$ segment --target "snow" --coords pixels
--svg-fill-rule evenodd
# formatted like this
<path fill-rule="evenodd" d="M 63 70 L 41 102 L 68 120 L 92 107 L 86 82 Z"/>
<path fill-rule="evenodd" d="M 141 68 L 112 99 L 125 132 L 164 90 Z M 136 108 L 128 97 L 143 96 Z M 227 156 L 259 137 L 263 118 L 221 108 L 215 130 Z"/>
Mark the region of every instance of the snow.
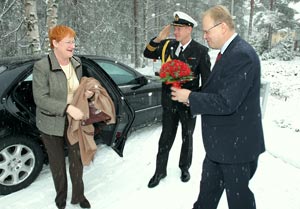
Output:
<path fill-rule="evenodd" d="M 205 154 L 202 143 L 200 123 L 202 118 L 198 117 L 194 137 L 194 145 L 193 162 L 190 170 L 191 180 L 186 183 L 181 182 L 178 164 L 181 142 L 181 125 L 179 128 L 177 136 L 169 157 L 168 170 L 168 175 L 157 187 L 149 189 L 147 185 L 155 170 L 155 163 L 158 141 L 161 131 L 161 125 L 158 124 L 135 131 L 129 137 L 125 147 L 123 158 L 118 157 L 110 147 L 99 145 L 95 158 L 92 164 L 84 169 L 85 194 L 94 209 L 100 209 L 191 209 L 198 195 L 202 161 Z M 263 120 L 265 139 L 267 151 L 260 156 L 257 171 L 249 185 L 256 196 L 257 209 L 300 209 L 300 160 L 299 156 L 300 142 L 300 112 L 298 106 L 300 102 L 300 84 L 299 74 L 292 76 L 292 72 L 299 72 L 300 59 L 298 56 L 295 60 L 287 62 L 274 60 L 262 61 L 263 79 L 271 83 L 270 93 L 275 93 L 277 88 L 287 93 L 288 97 L 282 97 L 269 94 L 265 115 Z M 44 166 L 41 175 L 28 187 L 15 193 L 0 197 L 0 209 L 6 209 L 20 208 L 25 209 L 55 209 L 54 197 L 55 193 L 49 166 Z M 220 202 L 218 209 L 228 209 L 225 192 Z M 66 209 L 81 208 L 70 204 L 71 188 L 69 190 Z M 148 68 L 138 69 L 145 74 L 153 74 L 151 63 Z M 277 73 L 273 72 L 278 69 L 282 70 Z M 214 53 L 211 58 L 214 60 Z"/>
<path fill-rule="evenodd" d="M 299 21 L 300 15 L 300 2 L 294 3 L 295 2 L 291 2 L 290 4 L 289 2 L 289 7 L 294 9 L 297 13 L 296 15 L 295 13 L 294 19 Z"/>

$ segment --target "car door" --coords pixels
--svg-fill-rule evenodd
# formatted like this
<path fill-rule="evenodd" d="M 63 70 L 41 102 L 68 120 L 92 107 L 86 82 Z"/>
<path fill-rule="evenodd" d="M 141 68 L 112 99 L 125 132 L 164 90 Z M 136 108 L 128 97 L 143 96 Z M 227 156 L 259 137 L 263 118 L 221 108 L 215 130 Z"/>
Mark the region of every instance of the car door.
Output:
<path fill-rule="evenodd" d="M 30 128 L 33 129 L 33 132 L 38 132 L 38 131 L 35 125 L 35 112 L 36 106 L 33 99 L 32 88 L 32 70 L 34 62 L 29 62 L 27 63 L 23 63 L 16 67 L 11 71 L 15 73 L 14 78 L 11 82 L 9 86 L 6 90 L 4 97 L 6 97 L 5 102 L 6 110 L 10 112 L 12 115 L 25 124 L 29 125 Z"/>
<path fill-rule="evenodd" d="M 158 110 L 159 112 L 161 108 L 161 104 L 160 100 L 161 96 L 161 83 L 153 81 L 149 78 L 126 66 L 121 63 L 114 61 L 103 59 L 96 59 L 95 61 L 104 69 L 117 84 L 134 110 L 136 116 L 133 124 L 133 128 L 137 128 L 151 124 L 157 120 Z"/>
<path fill-rule="evenodd" d="M 134 119 L 134 112 L 128 104 L 122 93 L 114 83 L 103 70 L 101 70 L 99 66 L 92 61 L 87 60 L 83 58 L 82 61 L 83 67 L 85 74 L 95 77 L 100 82 L 102 86 L 106 88 L 115 105 L 116 115 L 116 124 L 107 125 L 101 122 L 94 124 L 95 128 L 95 134 L 94 138 L 97 143 L 102 143 L 112 147 L 120 156 L 123 156 L 123 151 L 127 137 L 127 135 Z M 11 112 L 14 116 L 30 125 L 35 127 L 35 106 L 32 91 L 32 77 L 33 63 L 19 75 L 15 82 L 15 84 L 9 93 L 7 103 L 10 103 L 8 110 L 11 110 Z"/>
<path fill-rule="evenodd" d="M 106 144 L 110 146 L 121 156 L 123 156 L 123 151 L 128 134 L 130 130 L 135 117 L 135 112 L 129 104 L 122 92 L 108 74 L 104 71 L 92 60 L 83 56 L 82 55 L 81 59 L 83 67 L 83 76 L 96 78 L 100 83 L 107 91 L 115 105 L 116 115 L 116 124 L 111 124 L 107 125 L 102 122 L 94 124 L 95 128 L 95 141 Z"/>

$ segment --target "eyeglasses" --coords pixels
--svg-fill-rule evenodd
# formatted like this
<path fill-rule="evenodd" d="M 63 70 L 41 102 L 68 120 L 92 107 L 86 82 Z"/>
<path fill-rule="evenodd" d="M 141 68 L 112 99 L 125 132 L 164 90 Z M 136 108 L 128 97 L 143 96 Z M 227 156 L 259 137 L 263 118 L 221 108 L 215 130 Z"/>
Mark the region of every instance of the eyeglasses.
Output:
<path fill-rule="evenodd" d="M 76 43 L 76 41 L 74 40 L 70 41 L 68 41 L 62 42 L 68 45 L 75 45 Z"/>
<path fill-rule="evenodd" d="M 209 34 L 210 31 L 221 24 L 223 23 L 221 22 L 219 23 L 218 23 L 206 30 L 203 30 L 203 34 Z"/>

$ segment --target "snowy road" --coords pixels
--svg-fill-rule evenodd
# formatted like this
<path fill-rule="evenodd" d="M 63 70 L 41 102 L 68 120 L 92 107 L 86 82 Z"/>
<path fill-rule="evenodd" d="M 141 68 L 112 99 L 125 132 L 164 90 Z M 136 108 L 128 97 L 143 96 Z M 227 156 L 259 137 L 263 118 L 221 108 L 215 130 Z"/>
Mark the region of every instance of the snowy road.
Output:
<path fill-rule="evenodd" d="M 123 158 L 118 157 L 112 149 L 103 146 L 99 147 L 94 161 L 90 166 L 85 168 L 84 177 L 86 195 L 94 209 L 191 209 L 194 202 L 197 198 L 200 178 L 202 161 L 204 157 L 204 153 L 201 136 L 200 120 L 199 116 L 194 135 L 194 148 L 193 163 L 191 169 L 191 180 L 187 183 L 182 183 L 180 179 L 180 172 L 178 165 L 181 141 L 179 131 L 171 152 L 168 165 L 168 177 L 163 179 L 157 187 L 150 189 L 146 186 L 154 171 L 158 140 L 161 132 L 161 126 L 157 125 L 136 131 L 130 136 L 126 144 Z M 262 67 L 271 82 L 272 88 L 278 87 L 284 93 L 288 92 L 289 97 L 285 102 L 269 95 L 266 114 L 264 120 L 264 132 L 267 151 L 260 157 L 257 171 L 250 185 L 256 197 L 257 209 L 300 209 L 300 159 L 299 155 L 300 143 L 300 113 L 298 108 L 300 101 L 299 90 L 291 87 L 290 83 L 299 83 L 299 77 L 294 76 L 292 72 L 299 71 L 299 59 L 287 62 L 271 60 L 262 62 Z M 27 188 L 6 196 L 0 196 L 0 209 L 55 209 L 54 198 L 55 194 L 52 180 L 48 165 L 43 170 L 36 181 Z M 223 195 L 218 209 L 227 209 L 226 195 Z M 67 203 L 67 209 L 77 209 L 81 207 L 70 205 L 70 188 Z M 275 74 L 274 69 L 285 69 L 284 73 Z M 145 69 L 146 73 L 153 73 L 152 69 Z"/>
<path fill-rule="evenodd" d="M 170 155 L 168 170 L 168 175 L 158 186 L 153 189 L 148 189 L 147 184 L 154 171 L 154 165 L 158 139 L 161 131 L 161 126 L 157 125 L 134 132 L 129 138 L 125 148 L 124 158 L 119 157 L 108 147 L 99 147 L 96 157 L 92 165 L 85 168 L 84 175 L 86 194 L 91 203 L 93 209 L 121 209 L 125 208 L 138 209 L 190 209 L 198 194 L 198 190 L 201 171 L 201 165 L 204 153 L 200 136 L 200 122 L 198 119 L 195 134 L 194 156 L 191 171 L 191 180 L 187 183 L 180 182 L 180 171 L 177 166 L 180 148 L 180 138 L 177 137 Z M 251 183 L 251 187 L 256 196 L 257 208 L 264 209 L 300 209 L 300 201 L 298 197 L 300 193 L 300 170 L 289 164 L 284 162 L 281 158 L 276 158 L 269 151 L 260 156 L 258 170 Z M 54 189 L 49 169 L 46 165 L 41 174 L 35 182 L 27 188 L 21 191 L 5 196 L 0 197 L 0 209 L 13 209 L 17 208 L 28 209 L 55 209 L 55 205 L 53 201 L 54 195 Z M 224 209 L 228 208 L 224 194 L 218 209 Z M 265 130 L 267 136 L 272 133 L 279 133 L 281 129 L 275 131 L 267 126 Z M 74 209 L 80 207 L 69 204 L 70 194 L 68 198 L 67 208 Z M 283 143 L 282 149 L 288 148 Z"/>

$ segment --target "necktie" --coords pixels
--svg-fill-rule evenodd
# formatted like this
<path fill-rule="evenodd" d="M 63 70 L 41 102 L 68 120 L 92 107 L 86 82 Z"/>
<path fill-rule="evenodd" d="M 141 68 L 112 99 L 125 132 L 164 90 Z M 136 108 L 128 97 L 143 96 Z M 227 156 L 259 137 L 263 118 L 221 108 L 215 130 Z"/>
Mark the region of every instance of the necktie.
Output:
<path fill-rule="evenodd" d="M 216 61 L 217 62 L 221 59 L 222 55 L 220 51 L 217 56 Z"/>
<path fill-rule="evenodd" d="M 180 49 L 178 56 L 178 57 L 182 54 L 183 50 L 183 46 L 181 46 Z"/>

